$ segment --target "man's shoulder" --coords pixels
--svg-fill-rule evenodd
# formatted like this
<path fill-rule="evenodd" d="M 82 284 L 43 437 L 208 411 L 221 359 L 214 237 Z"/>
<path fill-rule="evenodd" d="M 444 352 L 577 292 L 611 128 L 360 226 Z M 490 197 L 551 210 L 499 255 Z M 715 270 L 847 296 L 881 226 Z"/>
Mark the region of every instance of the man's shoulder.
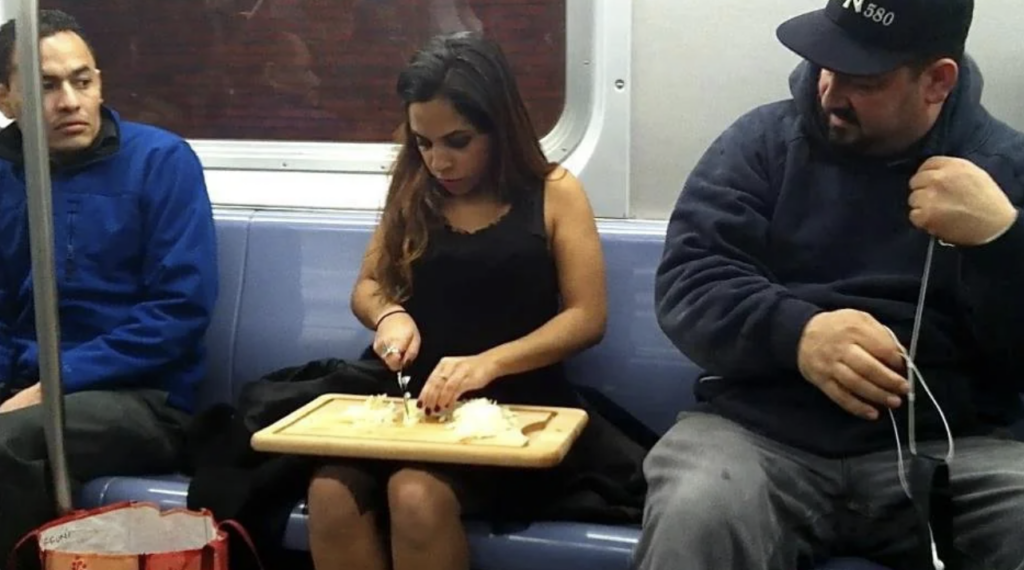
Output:
<path fill-rule="evenodd" d="M 971 152 L 975 154 L 995 156 L 1001 156 L 1024 166 L 1024 133 L 1001 120 L 989 115 L 983 124 L 985 128 L 979 129 Z"/>
<path fill-rule="evenodd" d="M 114 162 L 110 165 L 117 178 L 122 181 L 126 192 L 165 197 L 178 184 L 185 180 L 197 183 L 197 188 L 203 185 L 203 166 L 189 143 L 179 135 L 156 126 L 123 120 L 120 124 L 120 149 Z"/>
<path fill-rule="evenodd" d="M 1019 207 L 1024 201 L 1024 133 L 1004 122 L 991 116 L 986 116 L 984 121 L 980 122 L 968 147 L 960 156 L 985 169 Z"/>
<path fill-rule="evenodd" d="M 120 125 L 120 135 L 122 139 L 122 149 L 132 153 L 138 153 L 147 155 L 172 153 L 179 154 L 190 159 L 195 156 L 194 152 L 188 142 L 179 135 L 154 125 L 129 121 L 122 121 Z"/>
<path fill-rule="evenodd" d="M 759 160 L 774 164 L 783 160 L 794 142 L 804 138 L 803 120 L 795 102 L 790 99 L 762 104 L 752 108 L 736 118 L 716 139 L 705 153 L 705 159 L 718 163 L 723 155 L 732 159 Z"/>
<path fill-rule="evenodd" d="M 762 104 L 754 107 L 739 116 L 731 125 L 730 129 L 740 129 L 752 134 L 765 137 L 785 139 L 791 138 L 799 134 L 800 130 L 801 115 L 793 99 L 785 99 Z"/>

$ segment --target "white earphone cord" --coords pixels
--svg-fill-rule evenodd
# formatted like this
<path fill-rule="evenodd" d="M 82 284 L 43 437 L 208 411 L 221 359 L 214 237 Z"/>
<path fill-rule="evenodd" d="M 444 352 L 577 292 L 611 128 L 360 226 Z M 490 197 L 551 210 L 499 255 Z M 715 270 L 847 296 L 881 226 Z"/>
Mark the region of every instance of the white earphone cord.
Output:
<path fill-rule="evenodd" d="M 916 385 L 919 381 L 938 412 L 947 434 L 948 448 L 946 463 L 951 462 L 954 456 L 954 442 L 951 430 L 943 411 L 914 362 L 919 338 L 936 239 L 932 236 L 927 250 L 923 274 L 912 333 L 909 353 L 901 344 L 893 331 L 887 328 L 888 332 L 899 347 L 902 355 L 906 362 L 909 391 L 907 398 L 908 408 L 908 445 L 911 455 L 917 455 L 916 424 L 915 406 L 916 402 Z M 888 409 L 889 415 L 893 428 L 896 442 L 897 452 L 899 481 L 907 497 L 912 499 L 912 495 L 907 481 L 899 432 L 892 409 Z M 944 570 L 944 564 L 938 555 L 936 545 L 929 525 L 933 563 L 936 570 Z"/>
<path fill-rule="evenodd" d="M 890 334 L 899 347 L 903 357 L 906 362 L 909 391 L 907 398 L 908 412 L 908 446 L 912 455 L 917 455 L 916 420 L 916 387 L 919 382 L 938 412 L 947 434 L 948 450 L 945 462 L 951 462 L 954 456 L 954 441 L 950 427 L 942 409 L 936 400 L 915 362 L 927 291 L 933 258 L 936 239 L 932 236 L 927 250 L 919 296 L 915 316 L 909 352 L 900 344 L 898 338 L 892 330 L 888 329 Z M 893 413 L 889 409 L 889 414 L 893 427 L 896 442 L 900 483 L 909 498 L 911 494 L 906 479 L 902 447 L 898 428 Z"/>

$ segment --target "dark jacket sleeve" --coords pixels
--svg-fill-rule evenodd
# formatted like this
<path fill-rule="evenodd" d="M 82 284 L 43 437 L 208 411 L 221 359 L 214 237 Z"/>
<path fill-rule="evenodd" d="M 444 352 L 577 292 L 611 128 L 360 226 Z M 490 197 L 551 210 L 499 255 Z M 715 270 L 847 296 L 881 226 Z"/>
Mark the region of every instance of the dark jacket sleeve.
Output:
<path fill-rule="evenodd" d="M 692 361 L 713 375 L 743 376 L 796 368 L 798 343 L 806 322 L 821 309 L 793 296 L 787 289 L 774 281 L 766 264 L 770 220 L 778 190 L 772 179 L 770 168 L 782 169 L 782 152 L 770 153 L 768 138 L 779 128 L 765 109 L 759 109 L 745 115 L 729 128 L 708 149 L 687 180 L 669 221 L 663 258 L 656 274 L 655 298 L 658 323 L 672 342 Z"/>
<path fill-rule="evenodd" d="M 12 293 L 6 289 L 2 273 L 0 273 L 0 384 L 11 381 L 13 377 L 13 371 L 15 359 L 14 345 L 11 332 L 14 315 L 12 309 L 13 303 L 11 297 Z M 4 268 L 0 266 L 0 272 L 4 272 Z"/>
<path fill-rule="evenodd" d="M 1018 181 L 1016 189 L 1003 189 L 1008 192 L 1018 208 L 1018 217 L 1009 230 L 993 242 L 981 246 L 962 248 L 962 276 L 965 287 L 970 325 L 982 351 L 991 365 L 1002 377 L 1014 379 L 1018 390 L 1024 392 L 1024 296 L 1024 214 L 1021 210 L 1024 181 Z"/>

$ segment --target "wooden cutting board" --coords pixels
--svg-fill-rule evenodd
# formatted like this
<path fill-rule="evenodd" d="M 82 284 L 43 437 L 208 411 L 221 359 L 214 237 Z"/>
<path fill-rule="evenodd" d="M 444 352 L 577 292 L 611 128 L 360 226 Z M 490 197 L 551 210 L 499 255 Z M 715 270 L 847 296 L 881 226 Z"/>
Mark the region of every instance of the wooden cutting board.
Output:
<path fill-rule="evenodd" d="M 572 408 L 508 405 L 508 409 L 515 413 L 523 433 L 528 439 L 524 444 L 520 438 L 495 438 L 459 440 L 459 435 L 445 424 L 432 421 L 421 422 L 410 426 L 396 425 L 366 427 L 347 422 L 342 414 L 349 406 L 361 406 L 366 400 L 365 396 L 345 394 L 327 394 L 320 397 L 252 436 L 251 445 L 258 451 L 294 454 L 517 467 L 546 468 L 559 464 L 587 423 L 588 417 L 584 410 Z M 402 405 L 401 398 L 389 398 L 400 411 Z"/>

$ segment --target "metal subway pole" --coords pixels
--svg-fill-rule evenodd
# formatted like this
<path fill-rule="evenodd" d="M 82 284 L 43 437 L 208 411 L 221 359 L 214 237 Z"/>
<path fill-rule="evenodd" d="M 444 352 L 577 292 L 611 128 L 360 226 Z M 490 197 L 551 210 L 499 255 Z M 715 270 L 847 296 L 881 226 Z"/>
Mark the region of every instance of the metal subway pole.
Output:
<path fill-rule="evenodd" d="M 58 512 L 63 515 L 72 509 L 71 491 L 64 446 L 64 412 L 61 367 L 59 317 L 55 277 L 52 203 L 48 141 L 43 117 L 38 22 L 38 0 L 18 0 L 15 12 L 17 67 L 22 88 L 23 104 L 18 124 L 22 132 L 30 232 L 33 288 L 45 435 L 53 482 L 54 496 Z"/>

